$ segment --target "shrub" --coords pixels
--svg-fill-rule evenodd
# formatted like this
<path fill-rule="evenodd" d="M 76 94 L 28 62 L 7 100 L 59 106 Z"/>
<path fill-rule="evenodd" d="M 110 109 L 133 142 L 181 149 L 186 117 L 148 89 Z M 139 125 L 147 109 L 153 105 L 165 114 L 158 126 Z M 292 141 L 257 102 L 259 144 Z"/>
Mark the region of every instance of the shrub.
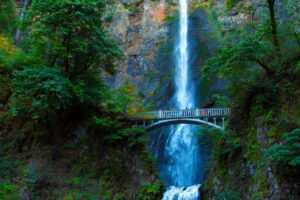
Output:
<path fill-rule="evenodd" d="M 162 185 L 159 181 L 155 181 L 157 182 L 146 184 L 145 184 L 141 190 L 139 192 L 138 196 L 139 198 L 137 199 L 146 200 L 153 200 L 160 199 L 162 190 Z"/>
<path fill-rule="evenodd" d="M 237 193 L 237 192 L 230 190 L 226 190 L 228 191 L 224 191 L 216 194 L 216 200 L 238 200 L 240 199 Z"/>
<path fill-rule="evenodd" d="M 271 160 L 281 164 L 287 165 L 293 167 L 299 167 L 300 165 L 300 129 L 294 129 L 292 132 L 288 133 L 284 133 L 282 137 L 283 141 L 280 143 L 274 144 L 270 147 L 268 151 L 268 155 L 270 159 Z"/>
<path fill-rule="evenodd" d="M 10 105 L 12 111 L 15 116 L 19 115 L 20 112 L 30 113 L 33 118 L 38 118 L 46 115 L 49 111 L 62 109 L 66 107 L 71 104 L 72 98 L 72 93 L 69 80 L 63 76 L 59 70 L 54 68 L 42 68 L 28 67 L 28 68 L 14 72 L 14 77 L 12 81 L 12 88 L 14 92 Z"/>

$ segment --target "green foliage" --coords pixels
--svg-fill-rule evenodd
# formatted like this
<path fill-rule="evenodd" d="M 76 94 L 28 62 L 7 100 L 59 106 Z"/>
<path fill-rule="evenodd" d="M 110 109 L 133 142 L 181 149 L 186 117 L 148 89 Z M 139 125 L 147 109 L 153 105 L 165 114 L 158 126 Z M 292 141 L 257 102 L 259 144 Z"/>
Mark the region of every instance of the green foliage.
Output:
<path fill-rule="evenodd" d="M 226 161 L 229 159 L 235 159 L 237 155 L 241 153 L 242 151 L 242 142 L 241 138 L 234 133 L 235 132 L 217 130 L 214 128 L 208 127 L 204 127 L 199 130 L 199 135 L 203 138 L 202 141 L 201 145 L 208 145 L 211 150 L 212 148 L 212 154 L 213 158 L 223 160 L 221 161 Z"/>
<path fill-rule="evenodd" d="M 123 131 L 128 133 L 125 134 L 128 135 L 128 143 L 129 147 L 143 146 L 146 145 L 147 142 L 149 142 L 149 138 L 146 133 L 145 130 L 139 127 L 132 127 L 134 128 L 126 129 Z"/>
<path fill-rule="evenodd" d="M 145 135 L 145 131 L 141 128 L 136 127 L 130 128 L 122 128 L 122 124 L 118 124 L 118 122 L 117 121 L 113 121 L 110 119 L 106 118 L 104 122 L 103 119 L 99 119 L 95 122 L 98 127 L 102 129 L 106 127 L 109 134 L 104 135 L 103 139 L 107 142 L 111 144 L 112 144 L 126 140 L 128 140 L 128 143 L 129 147 L 132 147 L 139 144 L 146 144 L 144 143 L 148 141 L 148 139 Z M 98 121 L 102 121 L 100 125 Z M 108 124 L 112 124 L 109 127 Z M 115 126 L 118 125 L 118 127 Z"/>
<path fill-rule="evenodd" d="M 103 28 L 103 22 L 102 20 L 105 9 L 105 3 L 101 0 L 90 0 L 76 1 L 68 0 L 58 1 L 52 0 L 48 1 L 38 0 L 33 2 L 27 18 L 27 23 L 31 28 L 30 37 L 34 42 L 33 44 L 35 52 L 46 52 L 44 56 L 48 66 L 57 66 L 61 67 L 66 76 L 74 78 L 83 72 L 99 68 L 104 69 L 110 73 L 114 73 L 114 65 L 115 59 L 122 56 L 120 51 L 111 39 L 108 38 L 106 33 Z"/>
<path fill-rule="evenodd" d="M 272 145 L 268 151 L 268 153 L 270 160 L 277 162 L 279 164 L 292 166 L 290 167 L 299 167 L 300 165 L 300 153 L 299 155 L 300 149 L 300 129 L 296 129 L 289 133 L 284 133 L 282 137 L 283 139 L 282 143 L 274 144 Z"/>
<path fill-rule="evenodd" d="M 170 22 L 174 21 L 178 19 L 178 16 L 170 15 L 166 15 L 164 19 L 166 22 Z"/>
<path fill-rule="evenodd" d="M 219 78 L 225 79 L 227 84 L 226 93 L 230 99 L 230 107 L 238 111 L 235 117 L 250 120 L 271 110 L 277 111 L 276 109 L 286 101 L 285 97 L 293 95 L 295 100 L 298 94 L 294 93 L 297 89 L 298 82 L 293 78 L 294 74 L 298 74 L 296 67 L 299 59 L 300 51 L 299 44 L 296 42 L 292 27 L 288 27 L 279 23 L 270 17 L 268 18 L 262 17 L 254 23 L 248 23 L 224 37 L 224 43 L 213 58 L 209 59 L 204 67 L 202 67 L 202 72 L 207 78 L 215 74 Z"/>
<path fill-rule="evenodd" d="M 216 194 L 216 200 L 238 200 L 240 199 L 238 193 L 232 190 L 228 190 L 226 191 L 220 192 Z"/>
<path fill-rule="evenodd" d="M 286 7 L 286 9 L 291 18 L 291 22 L 293 23 L 294 29 L 296 33 L 300 34 L 300 1 L 298 0 L 287 0 Z"/>
<path fill-rule="evenodd" d="M 17 22 L 17 18 L 16 15 L 14 2 L 11 0 L 4 0 L 0 2 L 0 33 L 7 34 L 7 35 L 12 34 L 15 30 Z"/>
<path fill-rule="evenodd" d="M 231 9 L 240 1 L 238 0 L 225 0 L 226 7 L 227 9 Z"/>
<path fill-rule="evenodd" d="M 126 140 L 129 147 L 134 147 L 140 145 L 144 145 L 149 139 L 143 129 L 139 127 L 125 128 L 122 127 L 125 125 L 117 121 L 110 118 L 100 118 L 94 117 L 95 123 L 95 125 L 103 131 L 105 131 L 110 134 L 105 134 L 103 137 L 104 141 L 105 141 L 110 144 L 112 144 L 120 142 Z"/>
<path fill-rule="evenodd" d="M 27 63 L 28 59 L 24 54 L 22 51 L 12 44 L 12 42 L 9 38 L 4 36 L 0 34 L 0 92 L 0 103 L 5 104 L 7 104 L 12 93 L 10 85 L 10 81 L 12 78 L 12 74 L 15 69 L 19 67 L 24 66 L 25 63 Z"/>
<path fill-rule="evenodd" d="M 69 184 L 73 185 L 74 186 L 80 186 L 81 182 L 81 177 L 75 176 L 77 177 L 73 177 L 69 182 Z"/>
<path fill-rule="evenodd" d="M 141 200 L 156 200 L 160 199 L 163 187 L 161 183 L 157 181 L 157 182 L 152 183 L 148 184 L 145 184 L 139 192 L 138 197 Z"/>
<path fill-rule="evenodd" d="M 198 135 L 202 138 L 201 141 L 201 145 L 209 145 L 213 144 L 214 147 L 211 149 L 215 149 L 217 141 L 219 141 L 224 133 L 224 132 L 220 130 L 213 127 L 207 126 L 201 126 L 200 128 L 199 126 Z"/>
<path fill-rule="evenodd" d="M 9 156 L 4 154 L 1 149 L 0 150 L 0 199 L 6 200 L 17 199 L 19 194 L 18 193 L 19 187 L 15 182 L 11 181 L 13 177 L 15 178 L 17 174 L 16 168 L 19 160 L 18 159 L 14 159 Z"/>
<path fill-rule="evenodd" d="M 229 98 L 227 96 L 220 94 L 214 94 L 212 97 L 214 102 L 216 103 L 216 106 L 221 107 L 225 107 L 229 106 L 230 102 L 229 103 Z"/>
<path fill-rule="evenodd" d="M 0 197 L 2 200 L 6 200 L 17 199 L 18 197 L 18 189 L 15 184 L 7 183 L 3 183 L 1 180 L 0 183 Z"/>
<path fill-rule="evenodd" d="M 7 179 L 11 177 L 9 176 L 13 176 L 16 175 L 15 169 L 16 165 L 10 157 L 6 156 L 5 157 L 1 151 L 0 152 L 0 177 L 4 178 L 2 179 Z"/>
<path fill-rule="evenodd" d="M 126 185 L 128 181 L 132 181 L 135 177 L 127 177 L 136 159 L 140 159 L 142 164 L 142 170 L 153 170 L 148 165 L 150 160 L 144 151 L 144 145 L 149 139 L 143 130 L 137 127 L 131 128 L 125 117 L 126 112 L 134 113 L 144 109 L 144 102 L 138 99 L 134 85 L 126 84 L 122 87 L 113 90 L 106 85 L 102 73 L 115 74 L 115 61 L 123 56 L 121 52 L 108 35 L 104 28 L 109 20 L 105 8 L 107 1 L 101 0 L 81 0 L 77 1 L 67 0 L 58 1 L 54 0 L 47 1 L 35 0 L 30 7 L 23 24 L 24 32 L 22 43 L 18 48 L 11 44 L 12 34 L 16 27 L 13 16 L 16 12 L 13 1 L 6 0 L 0 2 L 0 144 L 5 151 L 4 156 L 0 153 L 0 199 L 8 200 L 19 198 L 21 188 L 26 190 L 30 199 L 66 199 L 70 200 L 93 199 L 121 200 L 132 198 L 142 186 L 138 185 L 133 193 L 131 185 Z M 141 194 L 141 198 L 153 199 L 158 196 L 157 188 L 160 183 L 145 181 Z M 15 158 L 15 154 L 24 155 L 22 162 Z M 83 128 L 83 133 L 77 134 L 77 130 Z M 135 158 L 131 158 L 132 154 L 128 152 L 136 153 Z M 30 163 L 26 161 L 30 156 Z M 133 180 L 137 182 L 142 182 L 142 180 Z M 11 6 L 9 11 L 6 5 Z"/>
<path fill-rule="evenodd" d="M 135 90 L 135 85 L 126 83 L 125 85 L 118 88 L 112 91 L 111 92 L 111 98 L 108 98 L 106 102 L 105 100 L 106 108 L 112 113 L 124 114 L 126 112 L 130 113 L 128 114 L 133 114 L 144 109 L 144 107 L 148 107 L 147 106 L 146 104 L 145 106 L 143 100 L 140 99 Z"/>
<path fill-rule="evenodd" d="M 125 159 L 126 159 L 123 152 L 120 150 L 115 150 L 112 155 L 106 158 L 105 162 L 104 175 L 105 179 L 111 182 L 118 183 L 119 181 L 120 185 L 124 179 L 123 174 L 123 170 L 126 168 L 125 163 L 126 165 Z"/>
<path fill-rule="evenodd" d="M 0 74 L 0 81 L 3 80 L 4 84 L 1 100 L 5 103 L 9 102 L 10 108 L 14 116 L 20 119 L 42 119 L 47 122 L 57 120 L 60 115 L 59 120 L 74 122 L 68 118 L 73 118 L 81 121 L 86 120 L 91 114 L 90 112 L 102 115 L 112 107 L 115 109 L 124 109 L 108 111 L 107 114 L 114 113 L 111 117 L 116 119 L 125 109 L 122 107 L 129 102 L 120 97 L 119 100 L 111 101 L 115 97 L 105 84 L 102 75 L 103 70 L 110 73 L 114 73 L 114 66 L 115 60 L 122 57 L 122 53 L 109 37 L 103 27 L 103 17 L 105 10 L 105 4 L 103 0 L 83 1 L 72 1 L 68 0 L 60 1 L 42 1 L 38 0 L 33 2 L 28 12 L 24 25 L 29 31 L 29 37 L 27 39 L 28 46 L 25 54 L 20 51 L 15 49 L 7 40 L 0 38 L 0 69 L 3 74 Z M 11 60 L 6 58 L 5 54 L 14 55 L 20 54 L 20 56 L 11 56 Z M 71 116 L 75 112 L 81 112 L 80 116 Z M 122 103 L 122 105 L 108 105 L 115 102 Z M 58 126 L 54 124 L 50 126 Z"/>
<path fill-rule="evenodd" d="M 218 155 L 223 159 L 229 158 L 230 159 L 234 159 L 236 155 L 238 155 L 241 151 L 242 146 L 241 141 L 241 139 L 233 134 L 234 133 L 229 133 L 225 132 L 222 136 L 219 142 L 218 147 L 219 145 Z"/>
<path fill-rule="evenodd" d="M 70 105 L 72 101 L 72 92 L 71 87 L 70 80 L 66 79 L 63 75 L 59 70 L 54 68 L 36 67 L 28 67 L 23 70 L 15 71 L 14 73 L 14 77 L 12 81 L 12 90 L 14 91 L 13 96 L 11 100 L 11 108 L 15 116 L 23 112 L 30 113 L 33 118 L 39 118 L 45 116 L 50 112 L 54 110 L 58 110 L 63 109 Z"/>
<path fill-rule="evenodd" d="M 259 64 L 261 59 L 265 58 L 268 54 L 274 52 L 274 49 L 268 44 L 261 41 L 256 35 L 242 34 L 237 34 L 241 37 L 239 41 L 229 37 L 225 44 L 218 51 L 216 56 L 208 60 L 207 65 L 203 69 L 204 74 L 211 73 L 217 73 L 219 78 L 225 78 L 233 82 L 240 81 L 246 82 L 253 81 L 253 79 L 261 70 L 265 71 L 264 67 Z M 238 77 L 243 80 L 238 80 L 237 77 Z M 250 67 L 249 62 L 252 62 Z M 245 32 L 248 30 L 244 30 Z"/>
<path fill-rule="evenodd" d="M 257 140 L 257 135 L 255 131 L 256 130 L 249 130 L 248 134 L 247 134 L 246 138 L 244 138 L 245 143 L 245 147 L 243 153 L 243 157 L 247 159 L 248 161 L 253 162 L 259 162 L 263 160 L 265 160 L 261 152 L 261 147 Z"/>
<path fill-rule="evenodd" d="M 125 3 L 123 4 L 125 8 L 129 10 L 130 12 L 137 13 L 141 13 L 142 11 L 143 10 L 139 7 L 138 3 L 136 4 L 130 3 L 126 4 L 128 3 Z"/>
<path fill-rule="evenodd" d="M 55 116 L 55 112 L 68 108 L 77 104 L 81 104 L 94 106 L 102 100 L 103 98 L 106 86 L 104 85 L 100 76 L 92 73 L 84 73 L 78 76 L 76 80 L 71 80 L 63 74 L 60 68 L 50 68 L 42 66 L 28 67 L 22 70 L 18 70 L 14 71 L 11 85 L 11 89 L 14 91 L 10 102 L 11 109 L 16 117 L 20 113 L 30 114 L 32 118 L 51 117 Z"/>

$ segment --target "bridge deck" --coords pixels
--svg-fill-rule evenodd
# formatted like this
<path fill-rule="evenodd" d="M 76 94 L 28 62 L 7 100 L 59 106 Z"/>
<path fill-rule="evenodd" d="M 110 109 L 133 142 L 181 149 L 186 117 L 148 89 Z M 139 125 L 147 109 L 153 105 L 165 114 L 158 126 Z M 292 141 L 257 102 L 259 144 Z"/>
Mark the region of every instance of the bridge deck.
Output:
<path fill-rule="evenodd" d="M 216 118 L 220 117 L 227 118 L 230 114 L 230 108 L 212 108 L 208 109 L 193 109 L 173 110 L 165 110 L 153 111 L 141 112 L 130 115 L 129 114 L 129 119 L 134 120 L 156 120 L 171 119 L 192 118 Z"/>

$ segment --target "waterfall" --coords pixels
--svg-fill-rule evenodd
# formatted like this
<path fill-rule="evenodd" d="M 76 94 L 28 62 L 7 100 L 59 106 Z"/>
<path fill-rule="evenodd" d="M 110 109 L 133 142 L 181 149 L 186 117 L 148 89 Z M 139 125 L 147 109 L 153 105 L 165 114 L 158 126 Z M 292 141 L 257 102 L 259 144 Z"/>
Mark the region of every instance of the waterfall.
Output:
<path fill-rule="evenodd" d="M 199 175 L 200 168 L 198 139 L 194 134 L 194 126 L 190 125 L 180 125 L 178 126 L 174 126 L 170 131 L 166 140 L 165 147 L 163 154 L 166 162 L 164 164 L 161 168 L 161 175 L 169 177 L 168 188 L 164 194 L 163 200 L 199 200 L 199 184 L 200 180 Z M 189 76 L 189 69 L 188 38 L 188 5 L 187 0 L 180 0 L 180 6 L 179 39 L 175 49 L 176 57 L 176 75 L 175 79 L 176 85 L 176 92 L 175 96 L 176 102 L 176 106 L 181 109 L 190 108 L 194 107 L 194 98 L 189 85 L 190 81 Z"/>
<path fill-rule="evenodd" d="M 189 58 L 188 51 L 188 9 L 187 0 L 179 0 L 180 2 L 180 12 L 179 37 L 179 41 L 176 48 L 176 56 L 177 66 L 176 75 L 175 79 L 177 88 L 176 97 L 177 103 L 179 108 L 182 109 L 193 106 L 193 99 L 188 91 L 188 56 Z"/>
<path fill-rule="evenodd" d="M 199 189 L 204 178 L 204 165 L 202 148 L 200 152 L 199 144 L 200 138 L 195 134 L 196 130 L 196 125 L 174 125 L 167 128 L 162 128 L 161 130 L 150 135 L 151 139 L 151 143 L 149 143 L 149 147 L 157 161 L 157 167 L 161 178 L 167 188 L 163 196 L 163 200 L 199 200 L 200 198 Z M 189 64 L 188 39 L 188 0 L 180 0 L 180 16 L 178 37 L 178 41 L 174 49 L 176 65 L 176 75 L 175 77 L 176 91 L 172 102 L 173 106 L 179 109 L 183 109 L 196 107 L 191 83 Z"/>
<path fill-rule="evenodd" d="M 19 20 L 20 24 L 24 19 L 26 10 L 28 6 L 29 2 L 29 0 L 24 0 L 23 7 L 20 14 Z M 17 28 L 16 32 L 14 36 L 14 43 L 17 44 L 18 44 L 20 40 L 21 32 L 20 28 Z"/>

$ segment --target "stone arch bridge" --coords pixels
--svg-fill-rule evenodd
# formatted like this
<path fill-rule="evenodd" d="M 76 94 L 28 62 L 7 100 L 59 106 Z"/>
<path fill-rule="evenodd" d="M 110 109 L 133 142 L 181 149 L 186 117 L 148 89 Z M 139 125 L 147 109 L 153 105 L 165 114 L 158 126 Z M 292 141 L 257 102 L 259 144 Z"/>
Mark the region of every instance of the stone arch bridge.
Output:
<path fill-rule="evenodd" d="M 225 126 L 225 121 L 229 118 L 230 114 L 230 108 L 210 108 L 208 109 L 197 109 L 167 110 L 149 111 L 143 112 L 139 112 L 132 114 L 128 115 L 128 120 L 132 121 L 138 125 L 142 125 L 146 131 L 150 131 L 158 128 L 170 125 L 181 124 L 207 125 L 219 129 L 224 130 Z"/>

